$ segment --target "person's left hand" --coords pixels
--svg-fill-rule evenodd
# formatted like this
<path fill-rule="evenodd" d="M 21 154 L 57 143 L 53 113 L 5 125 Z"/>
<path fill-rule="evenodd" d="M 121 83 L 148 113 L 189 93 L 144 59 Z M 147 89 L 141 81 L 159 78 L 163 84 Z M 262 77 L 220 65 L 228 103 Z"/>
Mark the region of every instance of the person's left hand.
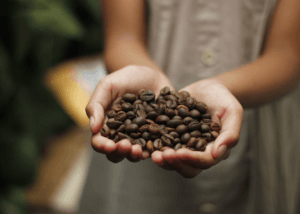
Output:
<path fill-rule="evenodd" d="M 197 101 L 201 101 L 207 104 L 208 108 L 208 113 L 212 116 L 212 120 L 221 124 L 221 129 L 220 134 L 213 143 L 209 143 L 204 152 L 196 151 L 192 151 L 186 148 L 182 148 L 176 151 L 172 149 L 168 149 L 162 152 L 160 151 L 155 151 L 151 156 L 153 161 L 161 167 L 165 169 L 174 170 L 186 178 L 192 178 L 198 175 L 203 169 L 207 169 L 215 165 L 229 156 L 231 148 L 235 146 L 238 142 L 243 118 L 243 109 L 241 105 L 225 86 L 216 79 L 210 79 L 206 80 L 202 80 L 190 85 L 180 91 L 188 91 L 192 97 L 194 97 Z"/>

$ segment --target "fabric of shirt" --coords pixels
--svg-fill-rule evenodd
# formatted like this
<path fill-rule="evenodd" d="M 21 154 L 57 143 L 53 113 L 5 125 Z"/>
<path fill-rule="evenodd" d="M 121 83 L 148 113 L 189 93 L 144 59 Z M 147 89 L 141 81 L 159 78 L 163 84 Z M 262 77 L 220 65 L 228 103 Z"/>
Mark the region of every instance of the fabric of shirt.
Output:
<path fill-rule="evenodd" d="M 155 165 L 150 159 L 136 163 L 132 163 L 126 160 L 116 164 L 109 162 L 104 155 L 94 152 L 90 168 L 78 213 L 99 213 L 103 214 L 136 213 L 148 214 L 213 213 L 232 214 L 239 213 L 297 213 L 297 202 L 299 190 L 291 187 L 289 181 L 294 186 L 299 179 L 298 155 L 288 157 L 291 151 L 300 146 L 295 144 L 296 135 L 299 143 L 299 110 L 300 102 L 299 90 L 282 99 L 258 109 L 245 111 L 240 140 L 237 146 L 233 148 L 230 157 L 192 179 L 186 179 L 177 173 L 165 170 Z M 153 59 L 166 73 L 176 90 L 202 79 L 209 78 L 251 62 L 258 58 L 262 50 L 266 33 L 276 6 L 277 0 L 179 0 L 149 0 L 150 15 L 149 42 L 149 50 Z M 287 140 L 291 144 L 286 148 Z M 281 200 L 282 193 L 286 198 Z M 277 160 L 278 155 L 283 159 Z M 292 170 L 298 172 L 293 175 Z M 290 212 L 279 212 L 288 210 Z"/>

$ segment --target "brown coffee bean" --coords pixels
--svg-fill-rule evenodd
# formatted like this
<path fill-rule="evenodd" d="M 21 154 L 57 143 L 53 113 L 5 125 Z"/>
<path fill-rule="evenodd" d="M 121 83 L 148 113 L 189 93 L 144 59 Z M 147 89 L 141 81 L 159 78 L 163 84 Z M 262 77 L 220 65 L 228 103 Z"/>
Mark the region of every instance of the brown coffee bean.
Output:
<path fill-rule="evenodd" d="M 178 116 L 178 109 L 175 109 L 175 115 Z"/>
<path fill-rule="evenodd" d="M 126 119 L 124 122 L 125 127 L 126 126 L 132 123 L 133 122 L 129 119 Z"/>
<path fill-rule="evenodd" d="M 190 96 L 189 92 L 185 91 L 181 91 L 180 94 L 184 97 L 190 97 Z"/>
<path fill-rule="evenodd" d="M 110 133 L 110 128 L 106 126 L 103 126 L 101 130 L 100 131 L 101 135 L 105 137 L 108 137 Z"/>
<path fill-rule="evenodd" d="M 199 130 L 195 130 L 195 131 L 190 132 L 190 136 L 192 137 L 196 137 L 197 138 L 201 137 L 201 132 Z"/>
<path fill-rule="evenodd" d="M 209 142 L 212 141 L 212 137 L 211 133 L 207 132 L 208 133 L 203 133 L 201 134 L 201 138 L 205 139 L 208 143 Z"/>
<path fill-rule="evenodd" d="M 139 128 L 139 132 L 144 133 L 144 132 L 148 132 L 148 130 L 149 124 L 146 124 L 144 125 Z"/>
<path fill-rule="evenodd" d="M 180 135 L 184 134 L 188 132 L 188 130 L 187 126 L 186 126 L 182 124 L 183 125 L 179 125 L 176 129 L 176 132 Z"/>
<path fill-rule="evenodd" d="M 182 124 L 182 120 L 175 120 L 173 119 L 167 122 L 167 126 L 170 127 L 175 128 Z"/>
<path fill-rule="evenodd" d="M 126 102 L 125 100 L 124 102 L 123 98 L 120 102 L 120 106 L 121 105 Z"/>
<path fill-rule="evenodd" d="M 178 101 L 178 105 L 185 105 L 186 103 L 186 97 L 182 96 L 178 99 L 177 103 Z"/>
<path fill-rule="evenodd" d="M 157 112 L 159 115 L 163 115 L 164 114 L 166 109 L 166 105 L 164 104 L 159 104 L 159 107 Z"/>
<path fill-rule="evenodd" d="M 118 135 L 115 135 L 113 139 L 113 140 L 116 144 L 119 140 L 119 139 Z"/>
<path fill-rule="evenodd" d="M 117 133 L 118 132 L 114 129 L 111 129 L 110 131 L 109 138 L 111 139 L 115 138 L 114 137 Z"/>
<path fill-rule="evenodd" d="M 150 136 L 150 140 L 154 141 L 162 136 L 159 134 L 151 134 Z"/>
<path fill-rule="evenodd" d="M 190 114 L 188 110 L 184 108 L 179 108 L 178 111 L 178 115 L 182 117 L 182 118 L 189 117 L 190 117 Z"/>
<path fill-rule="evenodd" d="M 164 96 L 165 100 L 168 100 L 177 101 L 177 97 L 176 97 L 173 95 L 168 95 Z"/>
<path fill-rule="evenodd" d="M 159 115 L 157 112 L 153 111 L 152 111 L 148 113 L 147 116 L 148 119 L 155 120 Z"/>
<path fill-rule="evenodd" d="M 181 139 L 179 138 L 175 138 L 174 141 L 174 145 L 178 144 L 179 142 L 181 145 Z"/>
<path fill-rule="evenodd" d="M 159 150 L 163 152 L 164 151 L 168 149 L 172 149 L 172 148 L 168 146 L 164 146 Z"/>
<path fill-rule="evenodd" d="M 112 110 L 115 110 L 113 111 L 118 112 L 122 110 L 122 108 L 120 104 L 116 105 Z"/>
<path fill-rule="evenodd" d="M 161 95 L 159 95 L 156 100 L 157 104 L 160 100 L 164 100 L 164 97 Z"/>
<path fill-rule="evenodd" d="M 155 124 L 155 122 L 154 121 L 150 119 L 146 119 L 146 123 L 149 124 Z"/>
<path fill-rule="evenodd" d="M 141 117 L 146 118 L 147 116 L 146 112 L 142 110 L 138 110 L 136 114 L 137 114 L 138 117 Z"/>
<path fill-rule="evenodd" d="M 133 120 L 132 122 L 136 124 L 140 127 L 144 125 L 146 123 L 146 119 L 142 117 L 138 117 L 134 119 Z"/>
<path fill-rule="evenodd" d="M 129 136 L 123 133 L 120 132 L 117 134 L 119 138 L 119 140 L 126 139 L 130 141 L 132 144 L 133 140 L 130 136 Z"/>
<path fill-rule="evenodd" d="M 131 120 L 133 120 L 135 117 L 135 115 L 133 111 L 129 111 L 125 114 L 127 114 L 127 118 Z"/>
<path fill-rule="evenodd" d="M 141 149 L 146 149 L 146 140 L 142 138 L 139 138 L 139 143 L 140 141 L 139 145 L 143 148 Z"/>
<path fill-rule="evenodd" d="M 181 120 L 183 119 L 179 116 L 175 116 L 171 119 L 174 120 Z"/>
<path fill-rule="evenodd" d="M 205 123 L 211 123 L 212 122 L 211 119 L 203 119 L 202 121 Z"/>
<path fill-rule="evenodd" d="M 175 129 L 170 127 L 165 127 L 164 129 L 168 131 L 169 133 L 175 131 Z"/>
<path fill-rule="evenodd" d="M 198 121 L 194 120 L 196 121 L 191 121 L 187 126 L 189 131 L 193 131 L 198 130 L 201 128 L 201 125 Z"/>
<path fill-rule="evenodd" d="M 170 118 L 174 117 L 176 115 L 174 110 L 170 108 L 167 108 L 165 111 L 165 115 L 166 115 Z"/>
<path fill-rule="evenodd" d="M 187 143 L 187 145 L 186 143 L 187 147 L 191 147 L 192 148 L 196 146 L 194 145 L 196 145 L 198 141 L 197 142 L 197 138 L 193 137 L 191 137 Z"/>
<path fill-rule="evenodd" d="M 212 122 L 210 126 L 211 130 L 218 132 L 220 131 L 220 126 L 217 122 L 213 122 L 213 124 Z"/>
<path fill-rule="evenodd" d="M 153 143 L 153 145 L 154 149 L 159 150 L 163 147 L 163 144 L 161 139 L 156 139 Z"/>
<path fill-rule="evenodd" d="M 156 134 L 160 133 L 160 130 L 157 125 L 156 127 L 154 124 L 150 124 L 148 128 L 149 133 L 152 134 Z"/>
<path fill-rule="evenodd" d="M 164 145 L 169 146 L 171 147 L 174 141 L 174 137 L 172 135 L 168 134 L 164 134 L 161 138 L 162 141 Z"/>
<path fill-rule="evenodd" d="M 159 105 L 157 104 L 150 104 L 151 107 L 157 112 L 159 108 Z"/>
<path fill-rule="evenodd" d="M 160 115 L 156 118 L 155 122 L 159 124 L 163 124 L 168 122 L 170 119 L 168 116 L 164 115 Z"/>
<path fill-rule="evenodd" d="M 146 141 L 150 140 L 150 133 L 149 132 L 145 132 L 142 134 L 142 138 L 146 140 Z"/>
<path fill-rule="evenodd" d="M 133 133 L 138 131 L 139 127 L 137 124 L 133 123 L 128 125 L 125 127 L 126 134 L 127 133 Z"/>
<path fill-rule="evenodd" d="M 193 121 L 195 120 L 191 117 L 187 117 L 183 119 L 182 122 L 183 124 L 188 125 L 188 124 Z"/>
<path fill-rule="evenodd" d="M 124 95 L 123 95 L 122 99 L 127 102 L 132 103 L 136 100 L 136 96 L 137 95 L 128 93 Z"/>
<path fill-rule="evenodd" d="M 182 148 L 187 148 L 186 144 L 182 144 Z"/>
<path fill-rule="evenodd" d="M 200 113 L 205 114 L 207 112 L 208 108 L 206 104 L 202 102 L 197 102 L 197 103 L 195 107 Z"/>
<path fill-rule="evenodd" d="M 138 109 L 139 111 L 139 105 L 142 105 L 140 104 L 135 104 L 134 103 L 132 112 L 133 112 L 135 115 Z"/>
<path fill-rule="evenodd" d="M 142 100 L 138 99 L 134 101 L 133 105 L 140 104 L 144 103 L 143 102 Z"/>
<path fill-rule="evenodd" d="M 156 126 L 161 130 L 165 129 L 166 126 L 163 124 L 158 125 Z"/>
<path fill-rule="evenodd" d="M 183 108 L 189 111 L 189 108 L 187 106 L 183 105 L 179 105 L 176 107 L 179 111 L 180 108 Z"/>
<path fill-rule="evenodd" d="M 161 129 L 163 130 L 160 130 L 160 134 L 162 135 L 170 133 L 165 129 Z"/>
<path fill-rule="evenodd" d="M 154 152 L 154 146 L 152 141 L 150 140 L 149 140 L 146 145 L 147 150 L 150 154 Z"/>
<path fill-rule="evenodd" d="M 121 133 L 125 132 L 125 127 L 126 127 L 123 123 L 116 131 L 118 132 L 116 133 L 121 132 L 123 132 Z"/>
<path fill-rule="evenodd" d="M 153 108 L 149 105 L 148 104 L 145 108 L 145 111 L 147 114 L 152 111 L 155 111 L 154 108 Z"/>
<path fill-rule="evenodd" d="M 121 106 L 123 111 L 126 112 L 133 110 L 133 105 L 127 102 L 123 103 Z"/>
<path fill-rule="evenodd" d="M 200 129 L 202 133 L 206 132 L 210 132 L 210 126 L 206 124 L 201 124 L 201 128 Z"/>
<path fill-rule="evenodd" d="M 156 103 L 159 105 L 162 104 L 166 105 L 166 102 L 168 101 L 164 100 L 160 100 Z"/>
<path fill-rule="evenodd" d="M 140 138 L 142 134 L 140 133 L 130 133 L 130 136 L 135 139 L 136 139 Z"/>
<path fill-rule="evenodd" d="M 192 151 L 196 151 L 196 149 L 192 148 L 187 148 Z"/>
<path fill-rule="evenodd" d="M 193 110 L 196 104 L 195 99 L 191 97 L 187 97 L 186 100 L 186 106 L 191 110 L 192 108 Z"/>
<path fill-rule="evenodd" d="M 126 117 L 127 119 L 127 115 L 124 111 L 120 111 L 116 113 L 114 117 L 115 120 L 118 121 L 123 121 L 121 122 L 125 121 Z"/>
<path fill-rule="evenodd" d="M 206 147 L 207 143 L 208 142 L 204 139 L 198 138 L 197 141 L 197 145 L 196 143 L 195 149 L 198 151 L 204 151 Z"/>
<path fill-rule="evenodd" d="M 170 94 L 170 88 L 166 86 L 167 87 L 162 88 L 160 91 L 160 95 L 165 96 Z"/>
<path fill-rule="evenodd" d="M 186 144 L 190 139 L 191 138 L 189 133 L 186 133 L 181 136 L 181 140 L 183 144 Z"/>
<path fill-rule="evenodd" d="M 170 94 L 174 96 L 178 99 L 180 99 L 182 96 L 179 92 L 175 91 L 171 91 Z"/>
<path fill-rule="evenodd" d="M 175 138 L 179 138 L 179 134 L 177 132 L 173 131 L 173 132 L 168 133 Z"/>
<path fill-rule="evenodd" d="M 115 111 L 113 110 L 109 110 L 107 114 L 108 119 L 109 118 L 113 118 L 115 114 Z"/>
<path fill-rule="evenodd" d="M 211 131 L 212 138 L 215 139 L 219 136 L 219 133 L 216 131 Z"/>
<path fill-rule="evenodd" d="M 109 128 L 112 129 L 116 129 L 120 127 L 123 123 L 121 121 L 117 121 L 113 118 L 109 118 L 111 119 L 108 119 L 106 123 Z"/>
<path fill-rule="evenodd" d="M 146 109 L 144 102 L 145 103 L 147 104 L 148 103 L 144 101 L 142 104 L 137 104 L 138 108 L 137 112 L 139 110 L 145 111 Z"/>
<path fill-rule="evenodd" d="M 203 119 L 211 119 L 211 115 L 207 113 L 201 115 Z"/>
<path fill-rule="evenodd" d="M 142 92 L 141 92 L 140 96 L 141 100 L 149 102 L 155 99 L 155 95 L 153 91 L 149 90 L 147 90 Z"/>
<path fill-rule="evenodd" d="M 194 109 L 190 111 L 190 116 L 194 118 L 200 118 L 201 116 L 200 112 L 198 110 Z"/>
<path fill-rule="evenodd" d="M 166 103 L 166 107 L 172 109 L 176 109 L 177 106 L 177 102 L 173 100 L 168 100 Z"/>

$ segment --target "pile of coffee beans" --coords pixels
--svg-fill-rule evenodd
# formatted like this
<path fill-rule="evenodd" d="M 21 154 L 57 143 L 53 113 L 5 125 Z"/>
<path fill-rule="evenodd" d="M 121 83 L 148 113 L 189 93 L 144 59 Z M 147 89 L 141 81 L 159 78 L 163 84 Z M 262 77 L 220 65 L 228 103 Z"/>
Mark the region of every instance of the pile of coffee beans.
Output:
<path fill-rule="evenodd" d="M 107 112 L 107 119 L 106 124 L 101 130 L 101 135 L 117 142 L 123 139 L 128 139 L 133 145 L 137 144 L 141 146 L 143 150 L 147 150 L 151 153 L 157 150 L 163 151 L 168 148 L 172 148 L 176 150 L 180 148 L 187 148 L 194 151 L 204 151 L 208 142 L 212 141 L 219 136 L 220 124 L 212 121 L 211 115 L 207 112 L 208 108 L 205 103 L 197 101 L 191 97 L 189 93 L 185 91 L 180 92 L 170 91 L 170 87 L 164 87 L 156 98 L 154 92 L 150 90 L 144 90 L 139 94 L 132 94 L 128 93 L 124 95 L 120 104 Z"/>

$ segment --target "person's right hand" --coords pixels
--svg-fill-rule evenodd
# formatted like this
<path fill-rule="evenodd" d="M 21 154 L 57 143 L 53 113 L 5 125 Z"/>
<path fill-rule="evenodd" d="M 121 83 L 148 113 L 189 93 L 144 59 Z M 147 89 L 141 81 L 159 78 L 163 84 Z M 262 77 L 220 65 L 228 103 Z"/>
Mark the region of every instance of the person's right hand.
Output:
<path fill-rule="evenodd" d="M 143 152 L 139 145 L 134 145 L 132 146 L 129 140 L 124 139 L 116 143 L 108 138 L 101 136 L 100 131 L 104 124 L 106 110 L 107 110 L 120 102 L 124 94 L 129 93 L 138 93 L 143 89 L 152 90 L 155 94 L 159 94 L 160 89 L 166 86 L 173 90 L 170 82 L 166 76 L 160 71 L 148 67 L 132 65 L 123 68 L 111 74 L 100 80 L 86 108 L 86 112 L 90 120 L 90 128 L 93 134 L 92 139 L 92 147 L 98 152 L 105 154 L 110 161 L 116 163 L 121 161 L 126 157 L 129 161 L 136 162 L 149 157 L 151 155 L 147 152 Z"/>

